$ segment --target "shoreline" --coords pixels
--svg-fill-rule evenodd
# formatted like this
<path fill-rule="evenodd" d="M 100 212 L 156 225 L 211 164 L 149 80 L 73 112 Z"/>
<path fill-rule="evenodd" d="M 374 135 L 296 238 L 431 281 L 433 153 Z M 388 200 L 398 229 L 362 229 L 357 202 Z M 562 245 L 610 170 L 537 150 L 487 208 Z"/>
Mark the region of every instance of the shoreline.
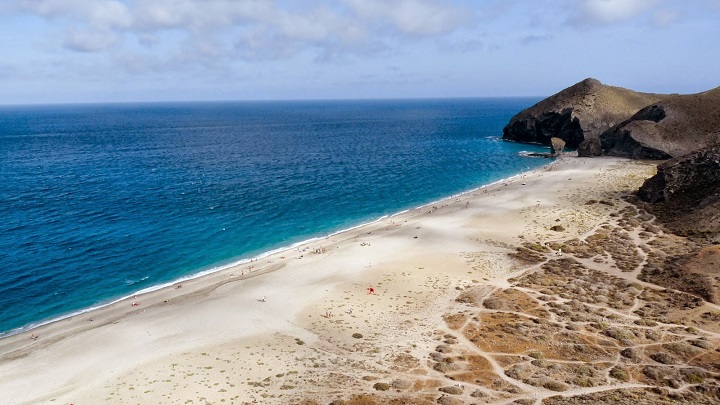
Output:
<path fill-rule="evenodd" d="M 194 280 L 217 273 L 241 267 L 258 260 L 277 254 L 294 250 L 301 246 L 310 244 L 378 223 L 386 219 L 392 218 L 416 210 L 422 210 L 437 204 L 494 186 L 511 181 L 538 170 L 544 170 L 556 163 L 559 159 L 553 159 L 546 164 L 529 171 L 524 171 L 509 177 L 500 179 L 471 189 L 410 208 L 404 209 L 394 213 L 382 215 L 381 217 L 330 233 L 325 235 L 312 237 L 287 245 L 265 251 L 253 257 L 235 260 L 223 265 L 214 265 L 207 269 L 198 271 L 167 282 L 149 286 L 117 298 L 110 298 L 107 302 L 98 304 L 49 319 L 43 320 L 6 331 L 0 331 L 0 343 L 5 339 L 20 334 L 30 332 L 41 327 L 87 314 L 140 296 L 171 287 L 178 284 Z M 526 158 L 527 156 L 519 155 Z"/>
<path fill-rule="evenodd" d="M 0 402 L 19 404 L 49 401 L 90 403 L 107 402 L 183 403 L 204 398 L 214 401 L 282 403 L 299 395 L 340 396 L 368 388 L 363 376 L 376 378 L 397 373 L 430 381 L 431 372 L 422 364 L 446 332 L 447 314 L 457 310 L 455 297 L 463 291 L 506 288 L 510 277 L 527 270 L 507 255 L 533 235 L 549 241 L 586 234 L 602 223 L 609 211 L 590 212 L 586 217 L 573 217 L 576 207 L 570 200 L 606 193 L 629 182 L 634 184 L 655 166 L 621 159 L 564 157 L 551 164 L 332 235 L 328 235 L 258 259 L 160 289 L 86 313 L 0 339 Z M 547 231 L 558 217 L 575 218 L 564 233 Z M 337 373 L 353 376 L 351 384 L 326 380 Z M 619 176 L 634 176 L 627 181 Z"/>

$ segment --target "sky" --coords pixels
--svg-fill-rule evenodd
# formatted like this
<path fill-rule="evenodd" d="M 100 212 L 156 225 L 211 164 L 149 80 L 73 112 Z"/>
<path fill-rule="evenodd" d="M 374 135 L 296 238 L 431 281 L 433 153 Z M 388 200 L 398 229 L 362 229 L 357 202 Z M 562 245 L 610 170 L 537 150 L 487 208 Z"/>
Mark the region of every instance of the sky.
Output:
<path fill-rule="evenodd" d="M 0 0 L 0 104 L 29 104 L 157 101 L 341 99 L 531 96 L 549 96 L 589 76 L 607 84 L 658 93 L 694 93 L 720 86 L 720 0 L 31 0 Z"/>

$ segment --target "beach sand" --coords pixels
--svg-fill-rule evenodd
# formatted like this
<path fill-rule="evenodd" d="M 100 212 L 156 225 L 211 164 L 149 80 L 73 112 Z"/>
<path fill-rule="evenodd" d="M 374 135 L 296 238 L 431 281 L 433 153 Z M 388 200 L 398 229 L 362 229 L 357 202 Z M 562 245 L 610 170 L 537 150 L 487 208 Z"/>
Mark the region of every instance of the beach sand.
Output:
<path fill-rule="evenodd" d="M 656 170 L 652 163 L 603 158 L 565 157 L 551 165 L 502 182 L 235 267 L 149 293 L 0 340 L 0 404 L 156 404 L 328 403 L 342 399 L 351 403 L 476 403 L 543 400 L 561 392 L 568 396 L 607 392 L 610 388 L 639 389 L 654 386 L 651 380 L 628 368 L 629 378 L 613 380 L 607 373 L 618 363 L 620 346 L 611 337 L 597 338 L 591 326 L 593 319 L 567 320 L 546 305 L 575 303 L 571 292 L 543 291 L 542 282 L 522 275 L 543 274 L 542 263 L 564 263 L 572 254 L 556 255 L 565 241 L 584 238 L 623 216 L 611 216 L 626 205 L 619 197 L 635 189 Z M 555 343 L 526 337 L 546 333 L 564 340 L 573 321 L 586 341 L 592 335 L 598 347 L 607 346 L 593 355 L 576 353 L 564 360 L 552 352 Z M 535 379 L 523 368 L 532 361 L 556 358 L 560 366 L 590 364 L 586 384 L 572 382 L 552 370 Z M 610 254 L 576 259 L 614 280 L 636 278 L 637 272 L 620 272 L 621 259 Z M 647 284 L 639 283 L 631 306 L 614 308 L 606 302 L 588 303 L 629 324 L 642 317 L 633 313 L 644 301 L 638 298 Z M 516 336 L 503 328 L 521 316 L 537 325 Z M 716 348 L 716 331 L 696 325 L 696 333 Z M 516 249 L 524 244 L 541 246 L 527 253 Z M 562 379 L 560 388 L 540 378 Z M 497 300 L 497 308 L 482 303 L 489 298 Z M 590 318 L 587 306 L 577 310 Z M 667 321 L 659 326 L 678 329 Z M 630 238 L 639 244 L 636 231 Z"/>

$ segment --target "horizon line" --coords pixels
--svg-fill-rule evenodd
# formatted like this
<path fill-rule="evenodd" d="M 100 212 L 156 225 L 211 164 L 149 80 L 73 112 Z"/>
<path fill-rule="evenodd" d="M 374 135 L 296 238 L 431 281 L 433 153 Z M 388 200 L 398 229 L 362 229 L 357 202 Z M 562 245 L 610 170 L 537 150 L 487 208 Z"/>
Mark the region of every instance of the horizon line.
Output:
<path fill-rule="evenodd" d="M 531 95 L 524 96 L 450 96 L 428 97 L 399 97 L 357 98 L 336 98 L 278 99 L 213 99 L 191 100 L 152 100 L 120 101 L 83 101 L 32 103 L 33 102 L 11 104 L 9 103 L 0 103 L 0 108 L 11 107 L 30 107 L 53 106 L 79 106 L 102 105 L 163 104 L 189 104 L 212 103 L 271 103 L 294 102 L 329 102 L 333 101 L 342 102 L 375 101 L 395 101 L 450 100 L 494 99 L 545 98 L 549 96 Z"/>

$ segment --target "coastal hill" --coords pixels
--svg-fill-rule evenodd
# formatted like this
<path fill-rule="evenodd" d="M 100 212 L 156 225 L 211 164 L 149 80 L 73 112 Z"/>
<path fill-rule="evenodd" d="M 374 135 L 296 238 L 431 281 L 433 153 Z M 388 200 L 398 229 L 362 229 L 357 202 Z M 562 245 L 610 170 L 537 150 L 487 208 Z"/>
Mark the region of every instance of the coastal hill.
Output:
<path fill-rule="evenodd" d="M 553 95 L 522 111 L 513 117 L 503 131 L 503 139 L 516 142 L 549 145 L 551 137 L 558 137 L 565 141 L 568 148 L 577 148 L 581 156 L 601 155 L 600 135 L 613 126 L 626 120 L 643 108 L 664 99 L 668 95 L 635 92 L 624 88 L 605 85 L 595 79 L 588 78 Z"/>
<path fill-rule="evenodd" d="M 720 87 L 702 93 L 686 95 L 671 95 L 642 109 L 626 120 L 603 133 L 600 137 L 603 154 L 624 157 L 644 159 L 664 159 L 681 156 L 715 144 L 720 143 Z"/>

